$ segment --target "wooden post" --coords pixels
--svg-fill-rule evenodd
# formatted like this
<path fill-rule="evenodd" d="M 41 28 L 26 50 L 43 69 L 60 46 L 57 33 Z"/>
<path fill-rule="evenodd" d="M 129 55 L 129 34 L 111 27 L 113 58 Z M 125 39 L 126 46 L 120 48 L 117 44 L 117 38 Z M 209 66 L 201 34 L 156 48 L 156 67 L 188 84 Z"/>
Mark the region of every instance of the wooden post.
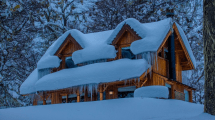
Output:
<path fill-rule="evenodd" d="M 65 56 L 62 56 L 62 69 L 65 69 L 66 65 Z"/>
<path fill-rule="evenodd" d="M 46 105 L 46 93 L 43 92 L 43 105 Z"/>
<path fill-rule="evenodd" d="M 37 104 L 37 99 L 35 97 L 33 101 L 33 106 L 36 106 Z"/>
<path fill-rule="evenodd" d="M 161 53 L 161 57 L 164 58 L 164 48 L 163 46 Z"/>
<path fill-rule="evenodd" d="M 76 95 L 77 93 L 77 102 L 80 102 L 80 93 L 78 89 Z"/>
<path fill-rule="evenodd" d="M 66 96 L 66 103 L 68 103 L 68 93 Z"/>
<path fill-rule="evenodd" d="M 103 100 L 103 91 L 102 84 L 99 89 L 100 95 L 100 101 Z"/>
<path fill-rule="evenodd" d="M 103 100 L 103 92 L 100 92 L 100 101 Z"/>
<path fill-rule="evenodd" d="M 84 95 L 84 101 L 86 102 L 88 99 L 88 91 L 86 87 Z"/>
<path fill-rule="evenodd" d="M 172 85 L 171 86 L 171 92 L 172 96 L 171 94 L 173 100 L 174 98 L 175 100 L 175 92 L 174 88 L 175 84 L 174 84 Z"/>
<path fill-rule="evenodd" d="M 43 99 L 43 105 L 46 105 L 46 101 L 47 100 Z"/>
<path fill-rule="evenodd" d="M 193 102 L 192 97 L 192 90 L 187 92 L 189 93 L 189 102 Z"/>
<path fill-rule="evenodd" d="M 52 93 L 51 100 L 51 104 L 55 104 L 56 103 L 55 100 L 56 102 L 55 97 L 56 96 L 55 93 Z"/>

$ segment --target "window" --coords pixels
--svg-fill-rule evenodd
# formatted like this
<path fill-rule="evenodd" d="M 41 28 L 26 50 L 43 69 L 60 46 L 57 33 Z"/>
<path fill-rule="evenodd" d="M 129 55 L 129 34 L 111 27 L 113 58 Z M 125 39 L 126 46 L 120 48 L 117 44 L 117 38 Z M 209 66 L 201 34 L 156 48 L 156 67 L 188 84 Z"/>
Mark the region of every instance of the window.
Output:
<path fill-rule="evenodd" d="M 131 52 L 130 47 L 123 47 L 121 50 L 122 59 L 123 58 L 135 59 L 135 55 Z"/>
<path fill-rule="evenodd" d="M 164 58 L 168 60 L 169 59 L 168 55 L 169 53 L 168 52 L 168 48 L 164 48 Z"/>
<path fill-rule="evenodd" d="M 186 90 L 184 90 L 185 96 L 185 101 L 189 102 L 189 92 Z"/>
<path fill-rule="evenodd" d="M 72 57 L 67 57 L 66 60 L 66 68 L 73 68 L 77 66 L 75 65 L 73 59 L 72 61 Z"/>
<path fill-rule="evenodd" d="M 134 97 L 134 92 L 136 88 L 136 86 L 130 86 L 128 87 L 124 87 L 118 88 L 118 98 L 127 98 Z"/>

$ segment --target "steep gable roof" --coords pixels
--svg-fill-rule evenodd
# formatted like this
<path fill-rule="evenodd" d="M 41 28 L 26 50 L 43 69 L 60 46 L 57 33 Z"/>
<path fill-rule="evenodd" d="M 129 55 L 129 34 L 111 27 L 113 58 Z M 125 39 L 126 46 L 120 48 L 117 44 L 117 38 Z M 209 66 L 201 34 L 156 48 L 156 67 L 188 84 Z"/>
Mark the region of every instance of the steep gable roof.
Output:
<path fill-rule="evenodd" d="M 186 56 L 188 60 L 191 65 L 191 68 L 194 69 L 196 68 L 196 61 L 191 48 L 186 36 L 183 30 L 178 23 L 175 23 L 173 26 L 174 29 L 178 35 L 180 39 L 179 40 L 182 46 L 183 50 L 184 51 Z"/>

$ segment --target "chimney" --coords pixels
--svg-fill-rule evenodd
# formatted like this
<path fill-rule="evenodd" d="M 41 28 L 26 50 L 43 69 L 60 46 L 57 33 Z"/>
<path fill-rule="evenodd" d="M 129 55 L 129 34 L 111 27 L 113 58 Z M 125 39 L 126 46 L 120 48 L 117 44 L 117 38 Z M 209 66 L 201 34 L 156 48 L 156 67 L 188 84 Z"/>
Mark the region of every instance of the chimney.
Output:
<path fill-rule="evenodd" d="M 174 16 L 174 9 L 168 8 L 166 10 L 166 14 L 167 18 L 173 18 Z"/>
<path fill-rule="evenodd" d="M 176 81 L 176 71 L 175 62 L 176 64 L 175 57 L 175 45 L 174 36 L 174 32 L 172 29 L 172 34 L 169 36 L 168 43 L 169 59 L 169 78 L 174 81 Z M 166 14 L 167 18 L 173 18 L 174 16 L 174 9 L 168 8 L 166 10 Z"/>
<path fill-rule="evenodd" d="M 175 59 L 175 44 L 174 37 L 174 33 L 172 33 L 169 37 L 168 41 L 168 45 L 169 57 L 169 78 L 175 81 L 176 81 L 176 71 L 175 62 L 176 64 Z"/>

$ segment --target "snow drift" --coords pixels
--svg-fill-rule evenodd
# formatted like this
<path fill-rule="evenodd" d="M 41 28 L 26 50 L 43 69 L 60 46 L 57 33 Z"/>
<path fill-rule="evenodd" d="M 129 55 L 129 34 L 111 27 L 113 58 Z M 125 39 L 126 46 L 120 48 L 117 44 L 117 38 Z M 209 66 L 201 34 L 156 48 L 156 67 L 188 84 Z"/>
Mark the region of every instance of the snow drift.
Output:
<path fill-rule="evenodd" d="M 202 105 L 186 102 L 179 100 L 165 99 L 143 98 L 126 98 L 122 99 L 116 99 L 93 102 L 70 103 L 62 104 L 49 105 L 33 106 L 16 108 L 4 109 L 0 109 L 0 119 L 5 120 L 214 120 L 215 116 L 210 115 L 203 112 L 204 105 Z"/>

